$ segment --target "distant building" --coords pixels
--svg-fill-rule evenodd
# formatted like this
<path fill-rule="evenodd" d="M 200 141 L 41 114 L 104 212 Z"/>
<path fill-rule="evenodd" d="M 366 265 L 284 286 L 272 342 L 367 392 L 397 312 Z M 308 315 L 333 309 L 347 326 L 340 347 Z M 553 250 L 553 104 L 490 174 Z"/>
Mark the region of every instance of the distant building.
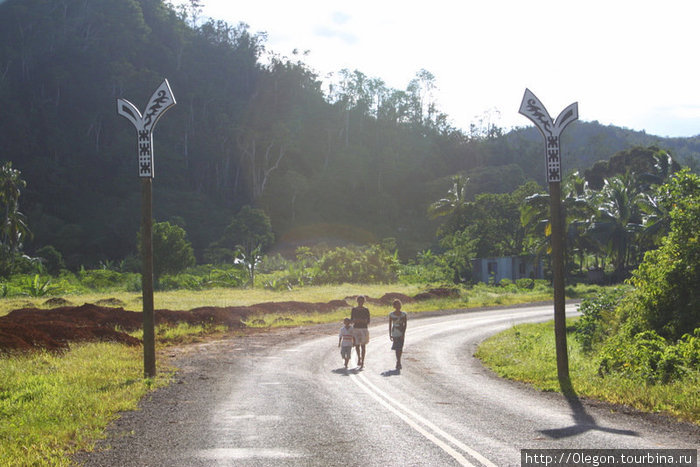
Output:
<path fill-rule="evenodd" d="M 519 279 L 525 278 L 536 279 L 544 279 L 542 259 L 538 260 L 533 256 L 512 256 L 508 257 L 486 258 L 472 259 L 472 270 L 475 281 L 487 283 L 491 282 L 498 283 L 504 279 L 508 279 L 514 282 Z"/>

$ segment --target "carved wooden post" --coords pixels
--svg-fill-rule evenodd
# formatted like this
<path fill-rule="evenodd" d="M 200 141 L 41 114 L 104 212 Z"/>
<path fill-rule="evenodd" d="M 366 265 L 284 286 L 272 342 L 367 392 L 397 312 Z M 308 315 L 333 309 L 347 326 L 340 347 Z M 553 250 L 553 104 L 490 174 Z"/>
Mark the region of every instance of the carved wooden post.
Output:
<path fill-rule="evenodd" d="M 154 377 L 156 372 L 154 321 L 153 278 L 152 219 L 152 180 L 154 173 L 153 130 L 159 118 L 171 107 L 176 104 L 176 102 L 166 78 L 150 98 L 143 117 L 134 104 L 124 99 L 117 99 L 117 110 L 119 114 L 126 118 L 133 124 L 137 131 L 138 165 L 139 175 L 142 179 L 142 217 L 141 221 L 142 237 L 142 263 L 143 324 L 144 370 L 145 377 Z"/>
<path fill-rule="evenodd" d="M 560 136 L 566 126 L 570 123 L 578 119 L 578 104 L 574 103 L 570 105 L 561 112 L 555 121 L 552 120 L 544 106 L 530 90 L 526 89 L 519 112 L 532 121 L 542 134 L 545 145 L 545 159 L 550 195 L 550 210 L 554 303 L 555 333 L 558 377 L 560 385 L 565 392 L 571 389 L 569 374 L 568 355 L 566 335 L 565 297 L 564 236 L 564 219 L 562 214 L 561 197 L 561 159 Z"/>

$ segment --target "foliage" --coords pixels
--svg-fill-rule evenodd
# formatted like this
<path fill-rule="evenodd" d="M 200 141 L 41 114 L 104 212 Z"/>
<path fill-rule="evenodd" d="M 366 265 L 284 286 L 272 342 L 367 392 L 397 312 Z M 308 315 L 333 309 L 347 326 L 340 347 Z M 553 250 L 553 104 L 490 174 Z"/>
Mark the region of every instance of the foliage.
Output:
<path fill-rule="evenodd" d="M 615 335 L 606 342 L 599 354 L 599 373 L 604 376 L 613 373 L 621 373 L 631 378 L 651 384 L 660 383 L 668 383 L 700 370 L 700 327 L 691 334 L 685 334 L 681 340 L 671 345 L 654 331 L 645 331 L 635 334 L 631 338 L 623 333 Z"/>
<path fill-rule="evenodd" d="M 131 282 L 133 277 L 137 275 L 130 273 L 121 273 L 116 271 L 103 269 L 95 269 L 89 270 L 81 269 L 78 274 L 78 277 L 81 285 L 92 290 L 108 290 L 112 289 L 125 288 L 127 284 Z"/>
<path fill-rule="evenodd" d="M 46 245 L 37 250 L 36 253 L 41 260 L 47 272 L 52 275 L 57 275 L 63 269 L 65 269 L 65 263 L 62 254 L 57 249 L 50 245 Z"/>
<path fill-rule="evenodd" d="M 585 178 L 592 189 L 599 190 L 603 187 L 605 180 L 630 173 L 643 177 L 650 184 L 661 184 L 673 173 L 681 169 L 680 165 L 674 161 L 670 154 L 656 146 L 642 147 L 637 146 L 616 152 L 609 160 L 596 162 L 592 167 L 584 172 Z"/>
<path fill-rule="evenodd" d="M 700 354 L 700 334 L 688 335 L 677 344 L 670 345 L 653 333 L 642 335 L 638 347 L 631 341 L 624 341 L 621 346 L 610 346 L 611 359 L 607 363 L 616 363 L 618 370 L 600 374 L 600 359 L 576 345 L 569 345 L 570 376 L 573 387 L 579 396 L 622 404 L 644 411 L 656 413 L 664 412 L 695 423 L 700 423 L 700 400 L 697 396 L 697 385 L 700 380 L 698 361 Z M 501 376 L 530 383 L 545 391 L 561 391 L 557 375 L 553 321 L 537 324 L 522 324 L 491 337 L 479 345 L 476 354 L 483 363 Z M 615 355 L 630 355 L 624 360 L 616 360 Z M 656 367 L 656 371 L 650 372 L 652 365 Z"/>
<path fill-rule="evenodd" d="M 359 246 L 351 246 L 328 249 L 301 247 L 297 250 L 297 261 L 288 263 L 287 268 L 266 274 L 262 280 L 264 287 L 273 290 L 289 290 L 294 287 L 313 285 L 353 283 L 361 284 L 386 283 L 391 283 L 397 280 L 399 272 L 399 262 L 396 253 L 391 253 L 382 245 L 377 244 L 363 247 Z"/>
<path fill-rule="evenodd" d="M 396 255 L 392 255 L 379 245 L 373 245 L 365 248 L 357 247 L 339 247 L 325 253 L 318 264 L 319 271 L 315 278 L 315 283 L 324 284 L 349 282 L 350 283 L 388 283 L 393 282 L 397 279 L 398 261 Z"/>
<path fill-rule="evenodd" d="M 254 285 L 256 267 L 262 259 L 262 253 L 274 240 L 270 219 L 264 211 L 250 206 L 244 206 L 232 219 L 223 236 L 211 246 L 215 250 L 220 254 L 224 253 L 231 256 L 231 251 L 236 259 L 242 262 L 248 272 L 249 284 Z"/>
<path fill-rule="evenodd" d="M 51 277 L 42 277 L 38 274 L 34 274 L 34 275 L 26 278 L 21 293 L 33 297 L 42 297 L 51 294 L 59 289 L 51 286 Z"/>
<path fill-rule="evenodd" d="M 0 215 L 2 216 L 0 226 L 0 243 L 3 255 L 10 255 L 15 254 L 22 249 L 25 238 L 30 234 L 26 221 L 25 215 L 19 211 L 19 200 L 22 191 L 26 186 L 26 181 L 22 179 L 22 175 L 20 171 L 12 167 L 12 161 L 3 163 L 0 167 Z"/>
<path fill-rule="evenodd" d="M 444 250 L 443 257 L 445 262 L 451 273 L 452 282 L 456 284 L 461 283 L 468 283 L 472 281 L 472 268 L 471 259 L 477 256 L 477 239 L 473 233 L 474 228 L 466 228 L 465 230 L 455 232 L 451 234 L 443 236 L 440 241 L 441 246 Z"/>
<path fill-rule="evenodd" d="M 204 277 L 183 273 L 175 275 L 164 275 L 159 282 L 159 290 L 167 291 L 170 290 L 202 290 L 204 283 Z"/>
<path fill-rule="evenodd" d="M 442 254 L 435 254 L 429 249 L 417 254 L 416 260 L 399 266 L 398 277 L 399 281 L 406 283 L 429 284 L 439 284 L 452 282 L 453 278 L 453 270 L 447 260 L 447 256 Z"/>
<path fill-rule="evenodd" d="M 467 202 L 467 190 L 469 182 L 469 178 L 462 175 L 455 175 L 451 177 L 452 185 L 449 189 L 446 197 L 439 200 L 431 204 L 428 209 L 428 213 L 432 218 L 450 215 L 462 209 Z"/>
<path fill-rule="evenodd" d="M 26 182 L 23 178 L 20 171 L 12 167 L 12 162 L 5 162 L 0 167 L 0 274 L 5 276 L 22 271 L 23 256 L 21 252 L 24 246 L 25 239 L 31 235 L 27 224 L 25 215 L 19 211 L 19 199 L 23 190 L 26 186 Z M 16 263 L 20 260 L 20 264 Z"/>
<path fill-rule="evenodd" d="M 609 337 L 612 331 L 613 321 L 616 309 L 623 297 L 624 293 L 622 289 L 618 288 L 612 289 L 605 289 L 594 297 L 589 299 L 584 299 L 578 308 L 582 315 L 575 325 L 575 338 L 581 344 L 582 348 L 585 352 L 590 352 L 593 348 L 595 344 L 599 344 Z"/>
<path fill-rule="evenodd" d="M 187 235 L 184 229 L 178 225 L 173 225 L 169 222 L 155 222 L 152 227 L 153 269 L 154 278 L 157 282 L 164 274 L 175 274 L 195 264 L 195 259 L 192 246 L 187 239 Z M 140 252 L 142 247 L 141 234 L 139 233 L 138 240 L 139 250 Z"/>
<path fill-rule="evenodd" d="M 671 232 L 662 242 L 660 249 L 646 253 L 643 264 L 633 273 L 631 282 L 635 287 L 635 292 L 624 303 L 621 313 L 631 321 L 634 331 L 654 330 L 663 337 L 672 340 L 677 340 L 684 334 L 693 332 L 700 322 L 700 177 L 683 170 L 675 176 L 666 186 L 667 197 L 664 202 L 673 206 L 671 213 Z"/>
<path fill-rule="evenodd" d="M 197 8 L 176 8 L 158 0 L 81 2 L 77 1 L 6 0 L 0 3 L 0 108 L 0 145 L 29 185 L 22 204 L 35 238 L 24 246 L 30 253 L 44 245 L 54 245 L 71 271 L 106 258 L 124 258 L 134 253 L 133 236 L 138 230 L 139 191 L 136 158 L 122 156 L 135 144 L 133 130 L 107 102 L 122 97 L 141 105 L 166 75 L 180 104 L 161 123 L 155 136 L 158 163 L 154 202 L 159 218 L 183 217 L 197 257 L 223 234 L 227 221 L 245 204 L 265 209 L 277 238 L 313 224 L 346 225 L 350 219 L 372 239 L 395 234 L 405 257 L 434 246 L 435 223 L 423 215 L 432 201 L 444 198 L 455 173 L 470 178 L 465 200 L 483 192 L 505 194 L 530 179 L 545 183 L 540 138 L 534 128 L 517 129 L 505 134 L 488 120 L 481 131 L 467 132 L 451 127 L 432 96 L 438 78 L 421 69 L 405 89 L 393 89 L 357 70 L 343 70 L 321 82 L 315 72 L 300 60 L 301 56 L 282 57 L 269 50 L 265 34 L 252 31 L 244 24 L 232 25 L 222 21 L 197 19 Z M 669 147 L 680 162 L 699 152 L 698 139 L 667 139 L 584 121 L 566 133 L 567 167 L 583 169 L 633 145 Z M 300 238 L 300 245 L 315 238 Z"/>

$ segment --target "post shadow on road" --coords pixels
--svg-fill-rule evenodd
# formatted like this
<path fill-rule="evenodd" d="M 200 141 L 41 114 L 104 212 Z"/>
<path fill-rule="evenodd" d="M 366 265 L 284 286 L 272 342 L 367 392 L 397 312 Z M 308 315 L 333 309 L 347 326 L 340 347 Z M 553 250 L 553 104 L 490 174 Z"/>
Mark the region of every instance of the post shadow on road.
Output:
<path fill-rule="evenodd" d="M 571 409 L 574 421 L 574 425 L 557 429 L 539 430 L 543 435 L 555 439 L 559 439 L 574 436 L 593 430 L 629 436 L 638 436 L 637 432 L 630 430 L 623 430 L 612 428 L 599 426 L 593 417 L 587 413 L 585 408 L 574 389 L 571 381 L 569 377 L 560 379 L 560 387 L 565 398 Z"/>

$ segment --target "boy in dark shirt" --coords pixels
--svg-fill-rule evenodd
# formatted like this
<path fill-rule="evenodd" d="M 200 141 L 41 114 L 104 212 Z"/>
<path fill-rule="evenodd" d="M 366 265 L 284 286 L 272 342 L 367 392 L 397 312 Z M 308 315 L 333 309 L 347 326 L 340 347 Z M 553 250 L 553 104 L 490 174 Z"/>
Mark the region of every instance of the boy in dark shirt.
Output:
<path fill-rule="evenodd" d="M 361 369 L 364 367 L 364 363 L 366 351 L 366 345 L 369 341 L 369 336 L 368 325 L 370 321 L 370 312 L 364 305 L 365 301 L 365 297 L 361 295 L 357 297 L 357 307 L 354 307 L 351 312 L 351 320 L 353 321 L 355 342 L 355 347 L 358 359 L 358 365 Z"/>
<path fill-rule="evenodd" d="M 407 325 L 407 314 L 401 310 L 402 305 L 399 299 L 393 301 L 394 310 L 389 315 L 389 335 L 392 342 L 392 350 L 395 350 L 396 356 L 396 370 L 402 369 L 401 358 L 403 350 L 405 334 Z"/>

